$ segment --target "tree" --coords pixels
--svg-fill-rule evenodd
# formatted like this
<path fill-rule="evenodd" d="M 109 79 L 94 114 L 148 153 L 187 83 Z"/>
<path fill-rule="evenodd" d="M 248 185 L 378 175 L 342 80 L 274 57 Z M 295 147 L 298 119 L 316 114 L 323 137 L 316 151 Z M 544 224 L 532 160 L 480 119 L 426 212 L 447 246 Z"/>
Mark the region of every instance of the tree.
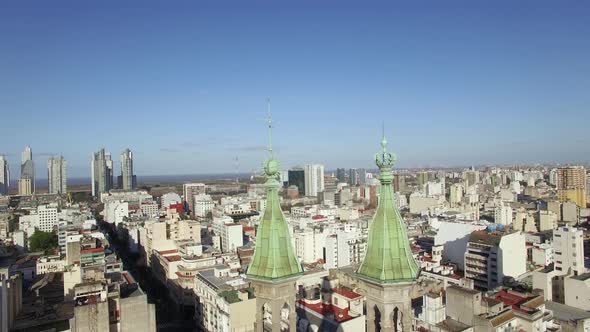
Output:
<path fill-rule="evenodd" d="M 49 253 L 58 247 L 58 238 L 56 234 L 52 232 L 47 232 L 36 230 L 34 234 L 29 238 L 29 248 L 31 252 L 44 251 L 42 252 Z"/>

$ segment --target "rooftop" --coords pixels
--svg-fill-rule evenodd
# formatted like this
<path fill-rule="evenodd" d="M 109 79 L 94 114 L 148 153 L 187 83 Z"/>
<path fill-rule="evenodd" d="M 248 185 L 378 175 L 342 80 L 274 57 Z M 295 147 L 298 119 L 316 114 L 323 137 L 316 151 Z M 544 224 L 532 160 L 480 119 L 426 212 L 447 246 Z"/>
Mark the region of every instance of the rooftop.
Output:
<path fill-rule="evenodd" d="M 332 291 L 337 294 L 341 295 L 349 299 L 355 299 L 361 297 L 362 297 L 362 295 L 355 292 L 354 291 L 343 288 L 333 288 Z"/>
<path fill-rule="evenodd" d="M 576 321 L 588 319 L 590 318 L 590 312 L 588 312 L 578 308 L 569 306 L 551 301 L 546 301 L 546 309 L 553 311 L 553 315 L 556 319 L 564 321 Z"/>

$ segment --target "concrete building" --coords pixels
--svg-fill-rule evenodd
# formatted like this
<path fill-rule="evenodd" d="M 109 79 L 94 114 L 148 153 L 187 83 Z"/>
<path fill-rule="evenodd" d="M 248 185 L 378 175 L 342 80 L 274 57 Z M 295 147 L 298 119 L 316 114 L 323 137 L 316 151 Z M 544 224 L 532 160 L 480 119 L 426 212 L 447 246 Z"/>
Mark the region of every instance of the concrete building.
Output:
<path fill-rule="evenodd" d="M 10 170 L 9 165 L 7 160 L 6 160 L 4 155 L 0 155 L 0 195 L 7 195 L 10 185 Z"/>
<path fill-rule="evenodd" d="M 37 208 L 38 222 L 38 229 L 45 232 L 51 232 L 55 231 L 58 225 L 58 210 L 57 206 L 42 205 Z"/>
<path fill-rule="evenodd" d="M 582 274 L 586 272 L 584 265 L 584 253 L 583 230 L 568 226 L 564 226 L 558 228 L 553 231 L 553 242 L 552 244 L 555 251 L 554 255 L 555 265 L 555 270 L 560 274 L 567 274 L 570 269 L 574 276 Z"/>
<path fill-rule="evenodd" d="M 206 193 L 207 186 L 202 183 L 184 183 L 183 186 L 183 198 L 185 203 L 188 207 L 189 213 L 194 216 L 194 210 L 195 196 L 207 194 Z"/>
<path fill-rule="evenodd" d="M 524 234 L 519 231 L 507 232 L 509 231 L 494 231 L 486 230 L 484 231 L 476 231 L 471 234 L 464 257 L 465 261 L 465 277 L 474 280 L 474 285 L 476 289 L 483 290 L 490 290 L 502 284 L 504 277 L 518 277 L 526 272 L 527 253 Z"/>
<path fill-rule="evenodd" d="M 32 184 L 32 180 L 28 178 L 21 178 L 19 179 L 18 180 L 18 193 L 21 197 L 22 196 L 32 195 L 33 193 L 32 189 L 33 185 Z"/>
<path fill-rule="evenodd" d="M 336 176 L 338 183 L 342 183 L 346 182 L 346 170 L 343 168 L 337 168 L 336 172 Z"/>
<path fill-rule="evenodd" d="M 304 196 L 306 192 L 305 183 L 305 172 L 303 169 L 299 168 L 295 168 L 288 171 L 289 182 L 289 186 L 295 186 L 298 188 L 299 194 L 300 197 Z"/>
<path fill-rule="evenodd" d="M 350 168 L 348 172 L 348 182 L 350 186 L 355 186 L 359 184 L 359 179 L 358 170 L 354 168 Z"/>
<path fill-rule="evenodd" d="M 561 167 L 557 169 L 557 181 L 558 197 L 561 202 L 565 202 L 570 201 L 576 203 L 577 206 L 581 208 L 586 208 L 587 203 L 586 172 L 583 166 L 569 166 L 567 167 Z"/>
<path fill-rule="evenodd" d="M 463 198 L 463 194 L 464 190 L 462 185 L 458 183 L 457 183 L 450 185 L 450 189 L 449 202 L 452 207 L 458 206 L 461 202 Z"/>
<path fill-rule="evenodd" d="M 512 208 L 509 203 L 507 203 L 503 201 L 499 201 L 496 203 L 496 207 L 494 210 L 494 219 L 496 224 L 507 225 L 508 225 L 512 224 L 513 218 L 513 213 Z"/>
<path fill-rule="evenodd" d="M 119 189 L 127 190 L 131 190 L 136 188 L 136 176 L 134 175 L 133 160 L 133 153 L 127 148 L 122 152 L 121 157 L 121 174 L 120 178 Z"/>
<path fill-rule="evenodd" d="M 48 178 L 48 192 L 51 194 L 63 194 L 67 193 L 67 174 L 66 170 L 67 166 L 67 163 L 63 156 L 57 157 L 50 157 L 47 162 Z"/>
<path fill-rule="evenodd" d="M 32 157 L 32 151 L 30 147 L 26 146 L 22 154 L 21 163 L 21 175 L 19 179 L 19 195 L 30 195 L 35 193 L 35 168 L 34 163 Z"/>
<path fill-rule="evenodd" d="M 324 189 L 324 166 L 317 164 L 309 164 L 304 166 L 305 191 L 305 196 L 317 196 L 318 192 L 322 192 Z"/>
<path fill-rule="evenodd" d="M 22 279 L 19 274 L 10 276 L 0 271 L 0 331 L 10 331 L 16 318 L 21 313 L 23 301 L 22 296 Z"/>
<path fill-rule="evenodd" d="M 194 198 L 194 216 L 197 217 L 204 218 L 214 209 L 215 205 L 215 204 L 209 195 L 195 195 Z"/>
<path fill-rule="evenodd" d="M 323 252 L 326 245 L 326 236 L 318 229 L 305 228 L 307 229 L 294 232 L 295 251 L 298 258 L 304 263 L 314 263 L 324 258 Z"/>
<path fill-rule="evenodd" d="M 443 258 L 455 263 L 462 270 L 464 270 L 464 255 L 472 232 L 485 229 L 486 227 L 483 223 L 479 223 L 474 221 L 441 221 L 434 219 L 430 226 L 437 230 L 434 245 L 442 245 L 444 249 L 443 252 Z"/>
<path fill-rule="evenodd" d="M 101 150 L 93 154 L 93 159 L 91 163 L 91 179 L 92 195 L 95 197 L 100 197 L 104 193 L 108 193 L 113 187 L 113 162 L 110 153 L 105 152 L 105 149 L 101 149 Z"/>
<path fill-rule="evenodd" d="M 197 324 L 197 330 L 208 331 L 242 331 L 247 332 L 255 330 L 255 324 L 258 311 L 263 309 L 257 307 L 257 301 L 253 294 L 252 289 L 246 288 L 247 284 L 242 278 L 231 272 L 231 270 L 223 265 L 209 269 L 203 270 L 197 273 L 195 280 L 195 300 L 196 304 L 195 317 Z"/>

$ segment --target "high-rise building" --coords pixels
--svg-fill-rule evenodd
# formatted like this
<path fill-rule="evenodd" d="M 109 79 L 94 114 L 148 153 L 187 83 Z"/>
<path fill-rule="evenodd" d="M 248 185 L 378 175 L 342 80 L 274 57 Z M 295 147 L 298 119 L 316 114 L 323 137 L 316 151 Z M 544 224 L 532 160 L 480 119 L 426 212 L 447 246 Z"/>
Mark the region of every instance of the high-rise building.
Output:
<path fill-rule="evenodd" d="M 202 195 L 206 194 L 206 185 L 202 183 L 184 183 L 183 186 L 183 197 L 185 204 L 186 204 L 191 215 L 195 216 L 195 196 Z"/>
<path fill-rule="evenodd" d="M 317 164 L 309 164 L 304 166 L 305 191 L 305 196 L 317 196 L 317 193 L 324 190 L 324 166 Z"/>
<path fill-rule="evenodd" d="M 405 190 L 405 176 L 399 173 L 395 173 L 397 174 L 394 174 L 393 184 L 393 188 L 394 192 L 400 192 Z"/>
<path fill-rule="evenodd" d="M 420 187 L 422 187 L 426 185 L 426 184 L 429 180 L 429 172 L 425 171 L 421 171 L 416 173 L 417 183 Z"/>
<path fill-rule="evenodd" d="M 474 281 L 474 288 L 480 290 L 487 290 L 492 289 L 501 284 L 504 277 L 518 277 L 526 272 L 527 253 L 524 234 L 519 231 L 494 231 L 482 230 L 473 232 L 470 236 L 464 256 L 465 277 Z"/>
<path fill-rule="evenodd" d="M 92 189 L 93 196 L 98 197 L 103 193 L 108 193 L 113 187 L 113 164 L 111 154 L 106 152 L 105 152 L 104 148 L 97 152 L 93 154 L 93 159 L 91 165 Z"/>
<path fill-rule="evenodd" d="M 497 203 L 496 201 L 496 206 L 494 212 L 494 219 L 496 224 L 507 225 L 508 225 L 512 224 L 513 220 L 513 210 L 509 202 L 499 201 Z"/>
<path fill-rule="evenodd" d="M 18 180 L 18 194 L 21 196 L 33 195 L 32 189 L 32 185 L 31 180 L 30 178 L 21 178 L 19 179 Z"/>
<path fill-rule="evenodd" d="M 48 160 L 47 164 L 48 176 L 48 192 L 51 194 L 65 194 L 67 191 L 67 175 L 66 171 L 67 163 L 63 156 L 55 157 L 51 156 Z"/>
<path fill-rule="evenodd" d="M 130 190 L 136 188 L 136 183 L 135 176 L 133 170 L 133 153 L 128 148 L 123 151 L 121 155 L 121 177 L 120 175 L 121 180 L 119 185 L 119 189 Z"/>
<path fill-rule="evenodd" d="M 454 207 L 460 204 L 463 198 L 463 187 L 460 183 L 455 183 L 450 186 L 450 190 L 449 203 L 450 203 L 452 207 Z"/>
<path fill-rule="evenodd" d="M 7 161 L 3 155 L 0 155 L 0 195 L 7 195 L 10 184 L 10 172 L 9 165 Z"/>
<path fill-rule="evenodd" d="M 257 306 L 255 331 L 265 331 L 280 332 L 284 330 L 282 326 L 285 322 L 289 331 L 296 331 L 297 327 L 296 306 L 296 280 L 302 273 L 302 268 L 295 254 L 288 225 L 280 207 L 278 192 L 280 185 L 278 180 L 279 164 L 278 160 L 274 159 L 272 152 L 272 147 L 269 143 L 270 156 L 265 165 L 264 170 L 267 179 L 266 184 L 267 195 L 265 208 L 261 218 L 257 231 L 256 245 L 252 261 L 247 269 L 247 277 L 250 281 L 253 288 Z M 269 142 L 271 141 L 271 120 L 269 114 Z M 268 316 L 272 316 L 269 323 L 265 322 Z"/>
<path fill-rule="evenodd" d="M 26 146 L 22 154 L 21 165 L 21 174 L 19 182 L 19 195 L 32 195 L 35 191 L 35 168 L 34 163 L 32 157 L 32 149 L 28 146 Z"/>
<path fill-rule="evenodd" d="M 413 313 L 411 303 L 411 293 L 420 270 L 413 256 L 408 238 L 405 224 L 397 207 L 394 202 L 392 183 L 393 177 L 392 170 L 394 159 L 393 155 L 386 150 L 387 140 L 383 137 L 381 143 L 382 151 L 376 156 L 376 163 L 380 170 L 380 181 L 378 206 L 372 222 L 369 227 L 368 243 L 365 257 L 357 272 L 361 285 L 367 298 L 366 302 L 367 314 L 367 331 L 409 331 L 412 327 Z"/>
<path fill-rule="evenodd" d="M 306 191 L 305 184 L 305 173 L 303 169 L 299 168 L 288 170 L 289 186 L 295 186 L 298 188 L 299 196 L 304 196 Z"/>
<path fill-rule="evenodd" d="M 343 168 L 337 168 L 336 173 L 336 177 L 339 183 L 343 183 L 346 182 L 346 170 Z"/>
<path fill-rule="evenodd" d="M 575 275 L 580 275 L 586 272 L 584 264 L 584 245 L 583 230 L 568 226 L 564 226 L 558 228 L 553 231 L 553 241 L 552 245 L 554 249 L 555 270 L 560 274 L 567 274 L 569 270 Z"/>
<path fill-rule="evenodd" d="M 557 169 L 557 181 L 558 197 L 561 202 L 572 201 L 581 208 L 586 208 L 587 200 L 587 189 L 586 172 L 583 166 L 569 166 L 567 167 L 561 167 Z"/>
<path fill-rule="evenodd" d="M 358 178 L 358 183 L 359 185 L 364 186 L 366 183 L 367 175 L 367 171 L 365 170 L 367 169 L 361 168 L 357 170 Z"/>
<path fill-rule="evenodd" d="M 349 181 L 348 182 L 351 186 L 355 186 L 359 184 L 358 175 L 357 169 L 353 168 L 351 168 L 348 173 L 349 177 L 348 178 Z"/>

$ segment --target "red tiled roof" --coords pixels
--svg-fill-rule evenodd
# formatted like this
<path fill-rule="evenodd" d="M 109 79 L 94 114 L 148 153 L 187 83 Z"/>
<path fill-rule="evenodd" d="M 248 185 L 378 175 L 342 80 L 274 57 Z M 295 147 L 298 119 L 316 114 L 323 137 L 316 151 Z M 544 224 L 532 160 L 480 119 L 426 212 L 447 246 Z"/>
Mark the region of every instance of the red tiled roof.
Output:
<path fill-rule="evenodd" d="M 95 248 L 83 249 L 79 252 L 82 254 L 89 253 L 93 253 L 104 252 L 104 248 L 100 247 L 102 248 Z"/>
<path fill-rule="evenodd" d="M 349 320 L 353 317 L 349 313 L 349 308 L 341 309 L 330 304 L 325 304 L 319 303 L 315 304 L 307 303 L 300 299 L 299 303 L 305 307 L 323 316 L 333 316 L 333 319 L 338 322 L 343 322 Z"/>
<path fill-rule="evenodd" d="M 174 262 L 179 261 L 181 260 L 181 256 L 179 255 L 175 255 L 173 256 L 165 256 L 165 259 L 170 262 Z"/>
<path fill-rule="evenodd" d="M 243 227 L 243 230 L 244 232 L 253 231 L 255 230 L 255 227 L 251 226 L 247 226 Z"/>
<path fill-rule="evenodd" d="M 512 305 L 510 306 L 516 305 L 523 302 L 526 298 L 510 293 L 507 292 L 503 290 L 503 291 L 498 292 L 495 296 L 496 299 L 506 304 L 507 305 Z"/>
<path fill-rule="evenodd" d="M 357 293 L 353 291 L 342 288 L 332 288 L 333 292 L 343 296 L 349 299 L 355 299 L 362 296 L 362 295 Z"/>
<path fill-rule="evenodd" d="M 177 249 L 170 249 L 172 250 L 168 250 L 158 251 L 159 254 L 164 255 L 170 254 L 177 253 Z"/>
<path fill-rule="evenodd" d="M 325 216 L 321 215 L 315 215 L 311 217 L 313 218 L 311 219 L 316 220 L 326 218 Z"/>

